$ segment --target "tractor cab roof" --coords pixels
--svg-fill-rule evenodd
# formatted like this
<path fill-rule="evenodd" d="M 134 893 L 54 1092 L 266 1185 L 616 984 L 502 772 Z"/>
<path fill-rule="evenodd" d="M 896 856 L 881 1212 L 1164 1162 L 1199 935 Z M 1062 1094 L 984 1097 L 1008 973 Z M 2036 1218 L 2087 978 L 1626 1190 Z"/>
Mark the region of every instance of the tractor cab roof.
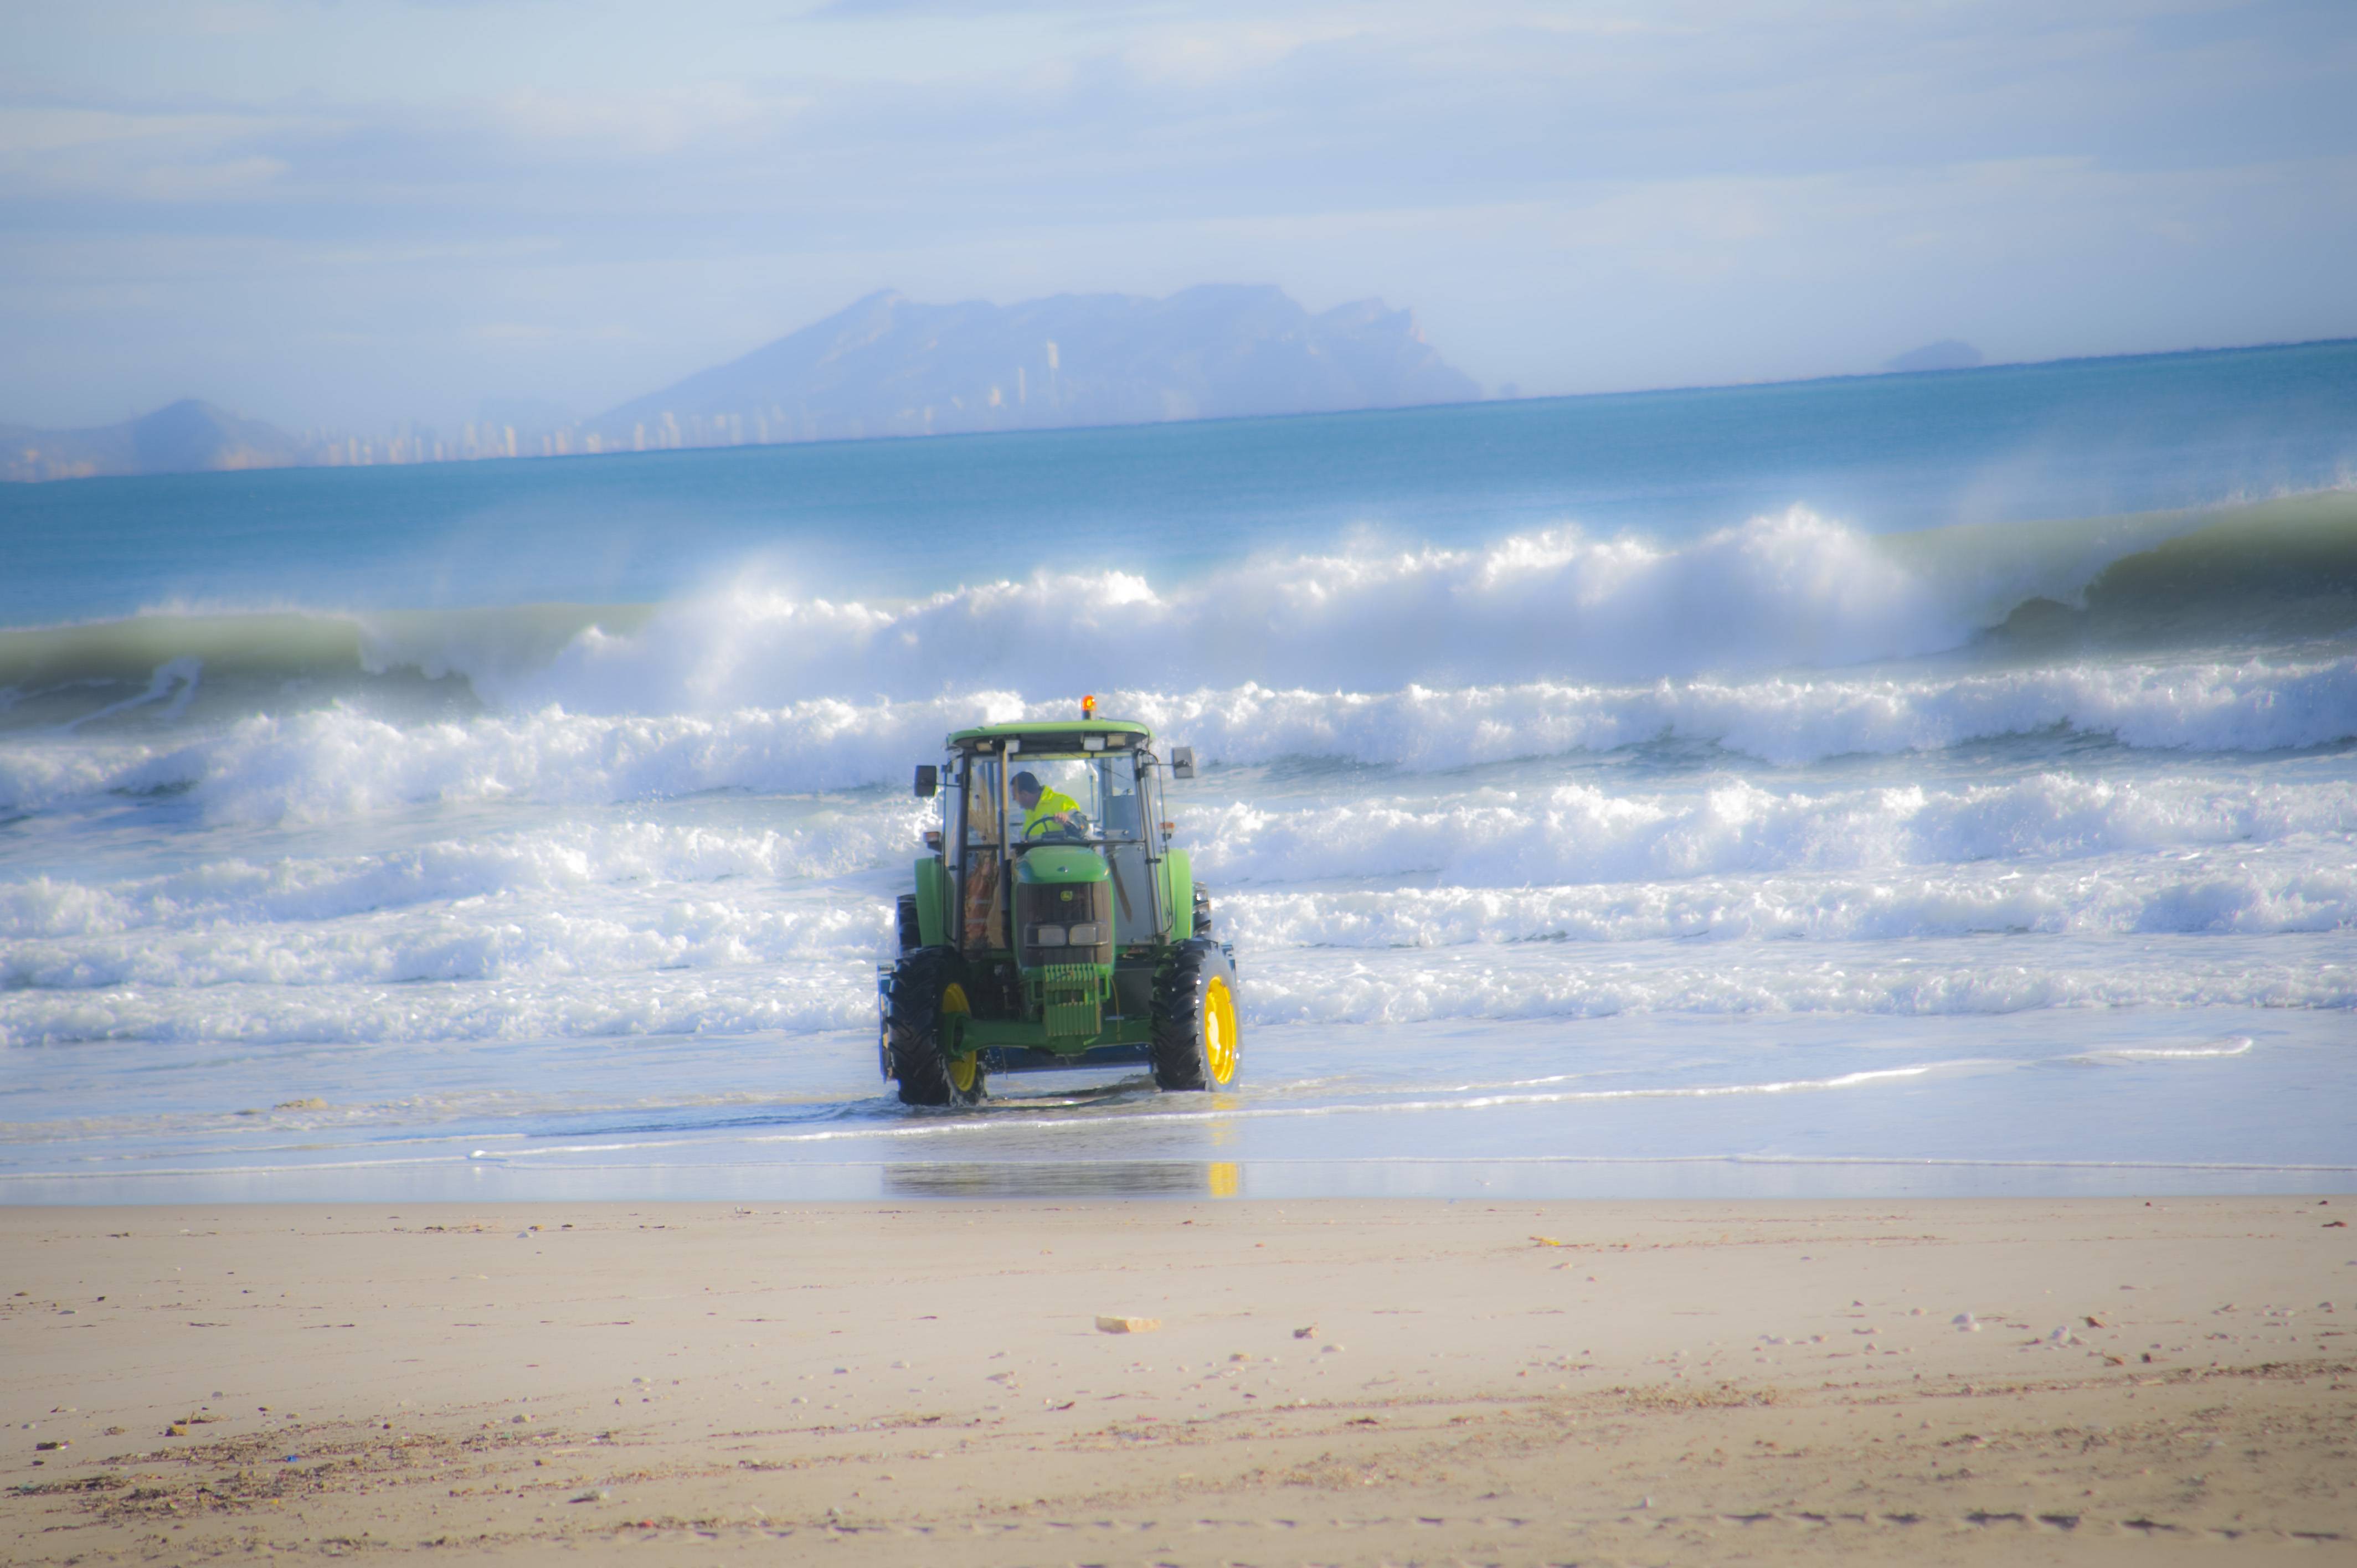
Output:
<path fill-rule="evenodd" d="M 1113 750 L 1143 749 L 1152 743 L 1151 728 L 1138 722 L 1108 719 L 1018 721 L 952 731 L 945 743 L 950 749 L 972 752 L 999 752 L 1011 741 L 1017 741 L 1017 754 L 1066 755 Z"/>

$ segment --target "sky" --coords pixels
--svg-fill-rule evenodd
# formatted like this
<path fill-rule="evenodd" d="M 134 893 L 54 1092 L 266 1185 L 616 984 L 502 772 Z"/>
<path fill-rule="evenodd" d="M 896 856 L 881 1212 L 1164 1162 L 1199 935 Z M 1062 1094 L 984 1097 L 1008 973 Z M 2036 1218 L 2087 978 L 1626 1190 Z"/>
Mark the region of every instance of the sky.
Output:
<path fill-rule="evenodd" d="M 450 431 L 490 399 L 544 401 L 582 417 L 744 352 L 887 285 L 930 302 L 1097 291 L 1160 295 L 1204 282 L 1275 283 L 1314 309 L 1372 295 L 1412 309 L 1441 355 L 1485 384 L 1533 395 L 1850 374 L 1937 338 L 1964 338 L 2001 361 L 2357 336 L 2357 6 L 2347 0 L 1562 0 L 1131 3 L 1127 0 L 9 0 L 0 66 L 0 421 L 59 427 L 110 423 L 192 395 L 289 427 L 371 430 L 411 418 Z"/>

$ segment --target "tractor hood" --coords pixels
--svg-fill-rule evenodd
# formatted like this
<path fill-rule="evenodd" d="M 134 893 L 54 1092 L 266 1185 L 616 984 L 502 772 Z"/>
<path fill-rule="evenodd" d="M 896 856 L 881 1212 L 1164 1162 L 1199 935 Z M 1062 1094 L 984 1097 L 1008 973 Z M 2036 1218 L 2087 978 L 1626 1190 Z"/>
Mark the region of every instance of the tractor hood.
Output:
<path fill-rule="evenodd" d="M 1105 882 L 1108 878 L 1108 866 L 1103 857 L 1092 848 L 1078 845 L 1043 845 L 1029 849 L 1019 857 L 1017 880 L 1024 884 L 1056 885 Z"/>

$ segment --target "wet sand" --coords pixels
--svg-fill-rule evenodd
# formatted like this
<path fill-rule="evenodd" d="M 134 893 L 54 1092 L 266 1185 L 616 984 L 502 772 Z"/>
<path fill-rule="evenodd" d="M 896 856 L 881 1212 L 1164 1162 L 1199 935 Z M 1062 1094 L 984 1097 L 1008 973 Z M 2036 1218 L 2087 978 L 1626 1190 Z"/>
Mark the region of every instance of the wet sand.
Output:
<path fill-rule="evenodd" d="M 2357 1201 L 2285 1199 L 1543 1204 L 1184 1201 L 766 1205 L 2 1209 L 0 1533 L 10 1563 L 191 1562 L 217 1554 L 402 1552 L 451 1561 L 826 1562 L 853 1564 L 2245 1561 L 2265 1546 L 2316 1562 L 2357 1560 L 2357 1233 L 2340 1223 Z M 1100 1315 L 1159 1320 L 1143 1333 L 1101 1333 Z"/>

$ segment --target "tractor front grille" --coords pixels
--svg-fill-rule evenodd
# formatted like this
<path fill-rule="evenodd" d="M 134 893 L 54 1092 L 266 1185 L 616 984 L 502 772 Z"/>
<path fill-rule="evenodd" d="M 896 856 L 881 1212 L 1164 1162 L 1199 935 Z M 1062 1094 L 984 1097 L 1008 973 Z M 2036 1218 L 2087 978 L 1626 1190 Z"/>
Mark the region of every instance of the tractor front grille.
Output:
<path fill-rule="evenodd" d="M 1043 1027 L 1050 1038 L 1089 1037 L 1102 1030 L 1102 1004 L 1106 984 L 1102 972 L 1091 964 L 1052 964 L 1042 967 L 1039 978 Z"/>

